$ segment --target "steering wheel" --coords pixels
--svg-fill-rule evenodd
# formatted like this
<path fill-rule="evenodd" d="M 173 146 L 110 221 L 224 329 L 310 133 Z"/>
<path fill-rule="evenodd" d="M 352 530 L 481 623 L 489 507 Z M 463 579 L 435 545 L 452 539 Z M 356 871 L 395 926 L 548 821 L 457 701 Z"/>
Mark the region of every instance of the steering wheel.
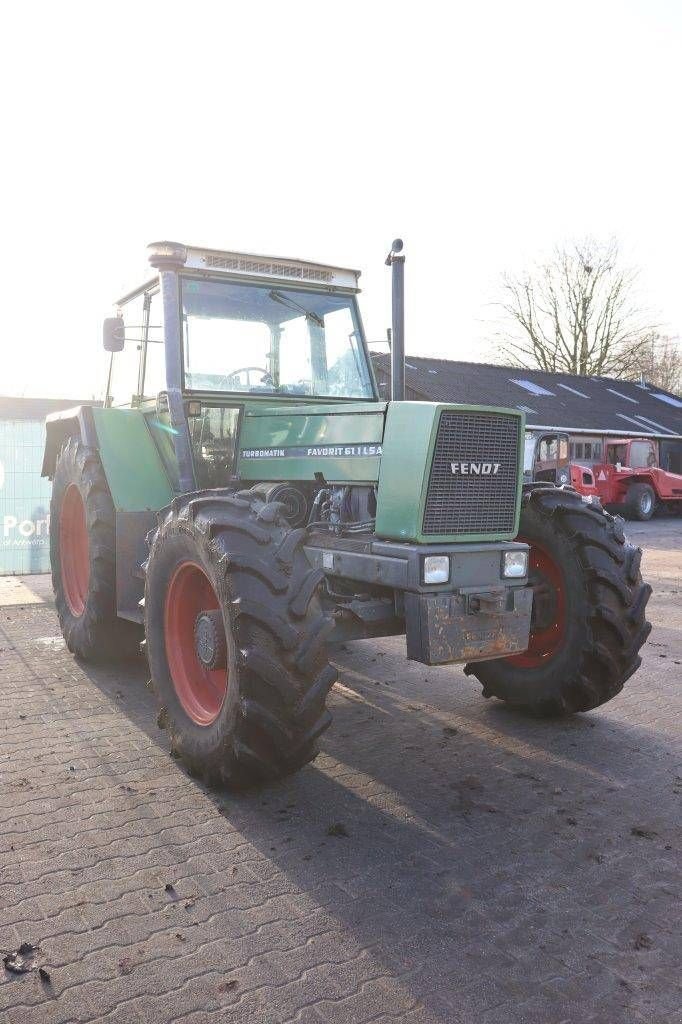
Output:
<path fill-rule="evenodd" d="M 243 372 L 247 375 L 246 385 L 249 389 L 251 386 L 251 381 L 250 376 L 251 372 L 260 372 L 272 384 L 272 379 L 269 371 L 263 367 L 255 366 L 245 366 L 233 371 L 228 375 L 226 379 L 231 380 Z"/>

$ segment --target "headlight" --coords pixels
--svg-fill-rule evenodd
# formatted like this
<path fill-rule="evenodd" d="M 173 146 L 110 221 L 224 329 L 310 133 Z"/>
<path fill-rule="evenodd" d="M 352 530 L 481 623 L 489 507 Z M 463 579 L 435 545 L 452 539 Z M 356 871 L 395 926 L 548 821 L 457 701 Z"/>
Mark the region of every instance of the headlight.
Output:
<path fill-rule="evenodd" d="M 449 556 L 445 555 L 432 555 L 430 556 L 425 556 L 423 563 L 423 580 L 424 584 L 430 584 L 447 583 L 450 575 L 450 563 Z"/>
<path fill-rule="evenodd" d="M 523 550 L 509 550 L 504 552 L 503 557 L 502 573 L 504 578 L 521 578 L 527 576 L 528 562 L 528 552 Z"/>

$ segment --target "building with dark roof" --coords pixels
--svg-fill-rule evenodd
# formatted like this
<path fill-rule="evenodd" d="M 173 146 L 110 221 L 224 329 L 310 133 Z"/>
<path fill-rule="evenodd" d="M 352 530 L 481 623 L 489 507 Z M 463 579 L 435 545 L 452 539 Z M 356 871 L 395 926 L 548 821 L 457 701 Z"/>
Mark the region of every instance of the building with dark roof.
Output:
<path fill-rule="evenodd" d="M 405 365 L 406 397 L 410 399 L 486 405 L 520 409 L 526 414 L 527 427 L 537 429 L 560 429 L 572 435 L 594 434 L 609 436 L 643 436 L 659 438 L 682 438 L 682 398 L 646 382 L 633 382 L 604 377 L 585 377 L 507 366 L 408 356 Z M 390 355 L 372 355 L 381 395 L 390 397 Z"/>
<path fill-rule="evenodd" d="M 537 431 L 561 431 L 569 434 L 570 456 L 581 464 L 594 465 L 602 460 L 607 442 L 616 438 L 645 437 L 656 439 L 659 463 L 663 469 L 682 474 L 682 398 L 644 381 L 634 382 L 604 377 L 585 377 L 498 365 L 408 356 L 405 365 L 406 399 L 448 402 L 520 409 L 525 413 L 527 429 Z M 374 353 L 372 357 L 381 395 L 390 396 L 390 355 Z"/>

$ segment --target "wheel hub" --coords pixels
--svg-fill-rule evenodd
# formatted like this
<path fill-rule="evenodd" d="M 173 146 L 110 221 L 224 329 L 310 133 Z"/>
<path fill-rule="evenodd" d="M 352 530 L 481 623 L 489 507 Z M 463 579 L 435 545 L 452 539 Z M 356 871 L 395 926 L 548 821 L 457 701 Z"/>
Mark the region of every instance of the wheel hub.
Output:
<path fill-rule="evenodd" d="M 168 584 L 164 604 L 164 640 L 169 673 L 179 702 L 187 715 L 193 722 L 202 727 L 210 726 L 219 716 L 227 694 L 229 674 L 225 652 L 227 643 L 218 598 L 210 580 L 200 564 L 187 559 L 177 566 Z M 222 662 L 223 667 L 214 667 Z"/>
<path fill-rule="evenodd" d="M 194 628 L 194 638 L 197 657 L 204 667 L 211 670 L 226 668 L 226 640 L 222 614 L 220 610 L 201 611 L 197 617 Z"/>

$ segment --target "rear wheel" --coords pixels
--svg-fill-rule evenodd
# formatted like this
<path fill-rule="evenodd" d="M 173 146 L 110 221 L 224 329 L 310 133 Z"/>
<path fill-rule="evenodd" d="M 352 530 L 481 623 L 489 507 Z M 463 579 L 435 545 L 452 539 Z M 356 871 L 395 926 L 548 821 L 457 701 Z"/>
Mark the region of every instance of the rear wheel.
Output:
<path fill-rule="evenodd" d="M 640 521 L 647 521 L 651 519 L 654 513 L 656 505 L 656 498 L 654 490 L 649 484 L 643 483 L 634 483 L 628 489 L 625 504 L 625 510 L 628 518 Z"/>
<path fill-rule="evenodd" d="M 614 697 L 642 662 L 638 653 L 651 629 L 644 612 L 652 589 L 642 581 L 640 570 L 641 551 L 625 541 L 621 522 L 599 508 L 583 503 L 578 493 L 561 489 L 539 488 L 524 495 L 519 537 L 530 545 L 529 583 L 534 592 L 530 639 L 527 651 L 510 657 L 468 665 L 465 670 L 482 681 L 484 696 L 493 696 L 538 714 L 560 714 L 591 710 Z"/>
<path fill-rule="evenodd" d="M 325 640 L 334 623 L 322 613 L 317 592 L 323 574 L 311 567 L 301 545 L 306 531 L 289 529 L 278 503 L 264 502 L 248 491 L 237 495 L 210 493 L 178 498 L 155 534 L 146 568 L 145 605 L 146 639 L 152 679 L 175 751 L 190 769 L 208 782 L 238 787 L 287 775 L 312 760 L 318 752 L 318 738 L 331 722 L 324 702 L 337 674 L 327 660 Z"/>
<path fill-rule="evenodd" d="M 56 608 L 61 628 L 69 650 L 86 660 L 107 660 L 133 656 L 138 652 L 141 635 L 139 627 L 118 618 L 116 612 L 115 547 L 115 513 L 107 483 L 97 452 L 71 437 L 58 456 L 53 482 L 50 510 L 51 520 L 50 543 L 52 577 Z"/>

